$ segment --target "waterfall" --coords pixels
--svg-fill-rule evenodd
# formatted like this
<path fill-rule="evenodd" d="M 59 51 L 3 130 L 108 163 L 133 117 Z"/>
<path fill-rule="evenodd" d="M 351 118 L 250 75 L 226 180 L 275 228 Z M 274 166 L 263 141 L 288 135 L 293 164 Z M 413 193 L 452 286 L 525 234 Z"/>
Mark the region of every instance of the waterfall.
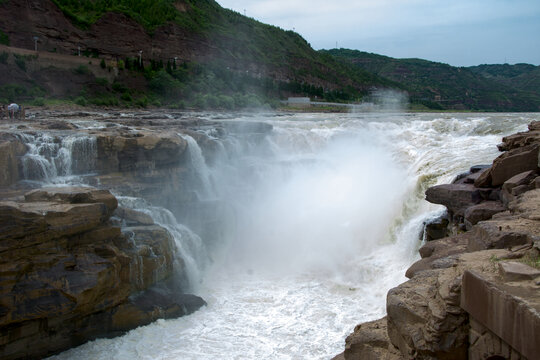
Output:
<path fill-rule="evenodd" d="M 195 139 L 189 135 L 180 133 L 179 135 L 188 142 L 188 148 L 187 148 L 192 167 L 195 177 L 194 181 L 195 181 L 199 190 L 199 195 L 203 198 L 210 198 L 216 195 L 211 181 L 211 173 L 207 165 L 200 147 Z"/>
<path fill-rule="evenodd" d="M 28 148 L 27 153 L 21 159 L 24 179 L 28 180 L 41 181 L 47 183 L 61 183 L 66 181 L 63 177 L 85 174 L 95 170 L 95 163 L 97 156 L 97 151 L 96 138 L 91 136 L 72 135 L 64 137 L 56 136 L 46 133 L 38 133 L 36 134 L 19 134 L 20 140 L 26 144 Z"/>
<path fill-rule="evenodd" d="M 274 130 L 262 136 L 240 131 L 217 134 L 213 141 L 222 141 L 221 154 L 212 163 L 206 163 L 201 149 L 193 137 L 181 135 L 188 143 L 191 177 L 195 184 L 182 183 L 181 191 L 198 190 L 201 199 L 211 204 L 224 204 L 225 224 L 232 229 L 216 244 L 203 244 L 200 238 L 178 223 L 169 210 L 155 207 L 139 199 L 120 197 L 121 205 L 147 213 L 174 235 L 179 255 L 186 259 L 191 283 L 197 286 L 197 293 L 207 301 L 209 306 L 189 316 L 155 323 L 133 330 L 124 336 L 111 340 L 98 340 L 60 355 L 56 359 L 137 359 L 156 358 L 179 359 L 252 358 L 261 359 L 328 359 L 343 350 L 344 339 L 358 323 L 384 317 L 387 290 L 406 280 L 404 272 L 417 258 L 423 221 L 442 209 L 424 201 L 424 192 L 427 186 L 450 181 L 452 177 L 473 165 L 491 162 L 498 154 L 496 145 L 501 136 L 524 129 L 531 120 L 538 119 L 538 114 L 355 114 L 303 114 L 238 116 L 235 122 L 259 121 L 271 124 Z M 195 212 L 188 202 L 187 211 Z M 174 193 L 169 203 L 175 204 Z"/>
<path fill-rule="evenodd" d="M 155 223 L 167 229 L 173 237 L 175 244 L 175 248 L 177 252 L 174 257 L 176 262 L 174 267 L 177 271 L 184 267 L 179 261 L 184 262 L 189 287 L 193 289 L 202 281 L 202 272 L 208 264 L 208 254 L 201 238 L 187 227 L 179 223 L 174 215 L 168 210 L 161 207 L 153 206 L 143 199 L 139 198 L 116 195 L 120 206 L 142 212 L 152 217 Z M 181 277 L 183 274 L 176 274 Z"/>

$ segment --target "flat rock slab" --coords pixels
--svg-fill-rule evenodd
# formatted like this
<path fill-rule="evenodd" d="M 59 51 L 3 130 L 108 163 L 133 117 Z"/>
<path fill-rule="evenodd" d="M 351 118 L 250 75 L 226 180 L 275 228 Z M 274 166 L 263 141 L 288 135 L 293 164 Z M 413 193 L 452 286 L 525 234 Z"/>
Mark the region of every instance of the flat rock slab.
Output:
<path fill-rule="evenodd" d="M 540 276 L 540 270 L 534 268 L 525 264 L 518 262 L 499 262 L 499 270 L 501 274 L 506 281 L 532 280 Z"/>

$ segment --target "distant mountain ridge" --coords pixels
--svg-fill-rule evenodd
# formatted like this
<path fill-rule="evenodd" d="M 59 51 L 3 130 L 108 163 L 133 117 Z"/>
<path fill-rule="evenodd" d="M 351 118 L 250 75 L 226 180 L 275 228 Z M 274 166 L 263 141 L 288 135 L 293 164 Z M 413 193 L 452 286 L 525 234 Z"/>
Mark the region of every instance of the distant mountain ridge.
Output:
<path fill-rule="evenodd" d="M 90 65 L 93 58 L 104 62 L 105 68 L 114 69 L 119 74 L 110 82 L 99 80 L 93 82 L 84 69 L 66 75 L 64 81 L 56 80 L 58 70 L 33 66 L 25 68 L 12 66 L 22 60 L 9 57 L 8 61 L 0 62 L 0 70 L 10 75 L 0 80 L 0 100 L 10 100 L 12 96 L 2 96 L 2 87 L 23 87 L 9 93 L 19 93 L 30 98 L 36 94 L 68 94 L 97 105 L 105 103 L 117 106 L 143 106 L 147 104 L 204 108 L 239 108 L 250 102 L 254 105 L 290 96 L 307 96 L 320 99 L 349 102 L 360 101 L 376 89 L 394 89 L 407 92 L 415 108 L 511 111 L 540 111 L 540 95 L 535 85 L 539 79 L 537 67 L 521 67 L 509 73 L 491 68 L 458 68 L 418 59 L 397 59 L 346 49 L 316 51 L 297 33 L 262 23 L 222 7 L 213 0 L 28 0 L 23 2 L 14 0 L 0 0 L 0 43 L 17 48 L 34 49 L 34 35 L 39 38 L 37 45 L 40 52 L 88 56 Z M 68 85 L 66 78 L 78 86 Z"/>
<path fill-rule="evenodd" d="M 472 67 L 455 67 L 445 64 L 419 59 L 397 59 L 389 57 L 355 50 L 343 49 L 333 49 L 321 51 L 344 61 L 352 64 L 361 69 L 398 83 L 402 85 L 408 92 L 412 101 L 434 108 L 441 108 L 502 111 L 540 111 L 540 66 L 525 64 L 507 65 L 483 65 Z"/>

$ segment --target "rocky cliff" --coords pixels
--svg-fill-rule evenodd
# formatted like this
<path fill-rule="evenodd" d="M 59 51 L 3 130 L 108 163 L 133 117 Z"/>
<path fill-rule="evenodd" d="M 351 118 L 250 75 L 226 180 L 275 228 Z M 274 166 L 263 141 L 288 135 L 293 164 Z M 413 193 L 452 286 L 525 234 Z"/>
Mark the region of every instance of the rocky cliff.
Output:
<path fill-rule="evenodd" d="M 167 229 L 156 224 L 149 215 L 126 207 L 119 207 L 117 199 L 108 189 L 125 196 L 136 196 L 154 204 L 174 203 L 177 209 L 197 209 L 197 198 L 183 187 L 192 180 L 193 170 L 189 162 L 187 143 L 181 132 L 190 133 L 189 129 L 201 126 L 198 120 L 185 119 L 177 122 L 154 115 L 152 119 L 130 117 L 105 119 L 97 129 L 92 126 L 83 129 L 80 122 L 88 118 L 86 113 L 68 113 L 57 118 L 52 114 L 47 114 L 30 124 L 4 124 L 0 136 L 2 172 L 0 198 L 0 304 L 0 355 L 3 359 L 38 358 L 56 353 L 98 337 L 111 337 L 161 318 L 177 317 L 193 312 L 205 304 L 200 297 L 183 293 L 189 288 L 186 266 L 171 234 Z M 67 186 L 41 187 L 46 181 L 65 174 L 81 174 L 80 181 L 96 186 Z M 198 136 L 209 158 L 212 152 L 212 140 L 200 133 L 191 133 Z M 170 195 L 189 193 L 183 198 Z"/>
<path fill-rule="evenodd" d="M 406 275 L 410 280 L 389 291 L 387 295 L 387 317 L 376 321 L 358 325 L 346 341 L 346 350 L 335 359 L 536 359 L 539 353 L 540 312 L 540 208 L 538 200 L 540 195 L 539 161 L 540 123 L 536 122 L 529 125 L 529 131 L 505 137 L 499 147 L 504 152 L 489 166 L 474 166 L 469 173 L 460 175 L 452 184 L 435 186 L 426 191 L 426 200 L 443 205 L 448 209 L 446 220 L 426 226 L 432 240 L 420 248 L 421 259 L 408 269 Z"/>
<path fill-rule="evenodd" d="M 0 328 L 3 336 L 0 345 L 0 353 L 3 359 L 38 358 L 75 346 L 97 337 L 116 335 L 159 318 L 176 317 L 192 312 L 204 304 L 204 300 L 192 295 L 173 296 L 170 288 L 162 286 L 173 276 L 174 244 L 171 235 L 164 229 L 124 211 L 118 211 L 116 198 L 107 191 L 84 187 L 62 187 L 58 188 L 44 188 L 28 192 L 23 196 L 7 198 L 0 202 L 1 245 L 0 280 Z M 122 221 L 130 221 L 130 226 L 119 226 Z M 181 272 L 185 269 L 174 269 Z"/>

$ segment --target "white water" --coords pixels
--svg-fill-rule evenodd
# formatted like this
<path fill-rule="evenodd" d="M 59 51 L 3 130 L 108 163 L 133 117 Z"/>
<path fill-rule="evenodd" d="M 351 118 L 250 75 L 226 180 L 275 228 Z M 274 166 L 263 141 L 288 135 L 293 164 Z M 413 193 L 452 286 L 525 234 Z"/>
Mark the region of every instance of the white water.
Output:
<path fill-rule="evenodd" d="M 97 156 L 97 146 L 95 137 L 89 136 L 56 136 L 46 133 L 29 134 L 21 133 L 20 138 L 28 146 L 28 151 L 21 159 L 23 174 L 25 180 L 36 181 L 49 184 L 64 184 L 76 182 L 76 175 L 89 173 L 95 169 L 95 163 Z"/>
<path fill-rule="evenodd" d="M 216 180 L 217 194 L 231 206 L 231 229 L 223 244 L 212 251 L 213 263 L 202 275 L 203 282 L 194 291 L 208 302 L 208 306 L 189 316 L 171 320 L 162 320 L 134 330 L 119 338 L 97 340 L 58 355 L 56 359 L 326 359 L 344 350 L 344 339 L 356 324 L 384 316 L 386 290 L 406 280 L 403 272 L 415 260 L 423 220 L 441 210 L 422 201 L 425 188 L 436 183 L 449 182 L 453 176 L 472 165 L 490 162 L 498 153 L 495 146 L 503 135 L 525 129 L 528 122 L 539 118 L 539 114 L 414 114 L 353 114 L 347 115 L 304 114 L 288 116 L 248 117 L 240 120 L 268 121 L 275 126 L 268 140 L 241 145 L 236 139 L 229 139 L 228 153 L 216 167 L 203 169 Z"/>

